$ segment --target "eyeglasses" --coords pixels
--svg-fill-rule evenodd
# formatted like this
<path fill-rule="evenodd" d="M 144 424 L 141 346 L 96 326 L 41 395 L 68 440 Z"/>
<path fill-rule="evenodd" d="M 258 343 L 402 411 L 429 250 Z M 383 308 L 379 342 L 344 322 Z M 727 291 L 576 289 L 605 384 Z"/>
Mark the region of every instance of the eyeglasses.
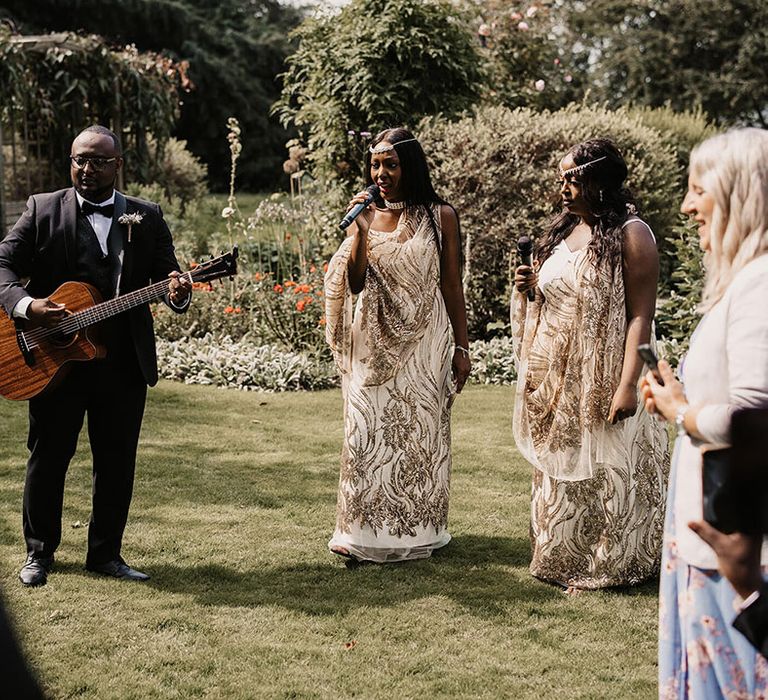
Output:
<path fill-rule="evenodd" d="M 79 170 L 85 169 L 86 165 L 90 165 L 93 170 L 97 171 L 101 171 L 105 169 L 107 165 L 117 160 L 117 157 L 106 158 L 98 157 L 70 156 L 70 162 Z"/>

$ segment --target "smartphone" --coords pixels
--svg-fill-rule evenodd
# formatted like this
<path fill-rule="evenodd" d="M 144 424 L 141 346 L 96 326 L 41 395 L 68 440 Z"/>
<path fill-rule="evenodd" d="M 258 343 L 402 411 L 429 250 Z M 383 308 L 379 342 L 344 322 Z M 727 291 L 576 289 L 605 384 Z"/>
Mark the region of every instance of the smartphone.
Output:
<path fill-rule="evenodd" d="M 658 369 L 658 359 L 650 344 L 640 344 L 637 349 L 638 354 L 645 363 L 659 384 L 664 385 L 664 382 Z"/>

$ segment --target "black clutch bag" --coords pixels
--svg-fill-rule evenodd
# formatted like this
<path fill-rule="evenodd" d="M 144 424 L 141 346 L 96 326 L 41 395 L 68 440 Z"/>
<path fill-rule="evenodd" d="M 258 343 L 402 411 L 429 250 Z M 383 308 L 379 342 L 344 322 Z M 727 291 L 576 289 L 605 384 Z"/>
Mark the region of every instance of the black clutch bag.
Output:
<path fill-rule="evenodd" d="M 703 490 L 703 518 L 714 527 L 724 533 L 740 532 L 750 534 L 768 534 L 768 409 L 747 409 L 734 414 L 732 422 L 732 448 L 707 451 L 703 454 L 702 482 Z"/>

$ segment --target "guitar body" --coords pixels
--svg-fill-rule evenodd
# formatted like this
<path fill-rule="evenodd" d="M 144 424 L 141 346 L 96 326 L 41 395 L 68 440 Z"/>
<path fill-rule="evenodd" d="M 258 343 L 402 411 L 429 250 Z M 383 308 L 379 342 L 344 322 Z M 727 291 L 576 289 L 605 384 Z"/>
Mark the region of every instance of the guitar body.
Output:
<path fill-rule="evenodd" d="M 12 400 L 27 400 L 56 385 L 64 376 L 69 367 L 68 363 L 75 361 L 86 361 L 103 357 L 107 354 L 105 348 L 96 341 L 93 328 L 84 328 L 68 336 L 55 335 L 43 340 L 25 356 L 18 339 L 16 323 L 3 314 L 0 318 L 0 395 Z M 65 282 L 49 298 L 54 302 L 64 304 L 71 313 L 94 306 L 102 301 L 100 293 L 91 285 L 79 282 Z M 24 320 L 22 327 L 26 332 L 28 323 Z"/>

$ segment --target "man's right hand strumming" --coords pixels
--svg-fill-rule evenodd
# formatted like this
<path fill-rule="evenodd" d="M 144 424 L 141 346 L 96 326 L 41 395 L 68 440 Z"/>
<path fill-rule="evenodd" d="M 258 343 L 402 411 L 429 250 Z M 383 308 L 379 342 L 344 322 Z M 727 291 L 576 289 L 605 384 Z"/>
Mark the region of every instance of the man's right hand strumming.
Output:
<path fill-rule="evenodd" d="M 64 319 L 69 313 L 64 304 L 59 304 L 47 298 L 33 300 L 27 309 L 26 314 L 29 321 L 36 325 L 47 327 L 53 327 Z"/>

